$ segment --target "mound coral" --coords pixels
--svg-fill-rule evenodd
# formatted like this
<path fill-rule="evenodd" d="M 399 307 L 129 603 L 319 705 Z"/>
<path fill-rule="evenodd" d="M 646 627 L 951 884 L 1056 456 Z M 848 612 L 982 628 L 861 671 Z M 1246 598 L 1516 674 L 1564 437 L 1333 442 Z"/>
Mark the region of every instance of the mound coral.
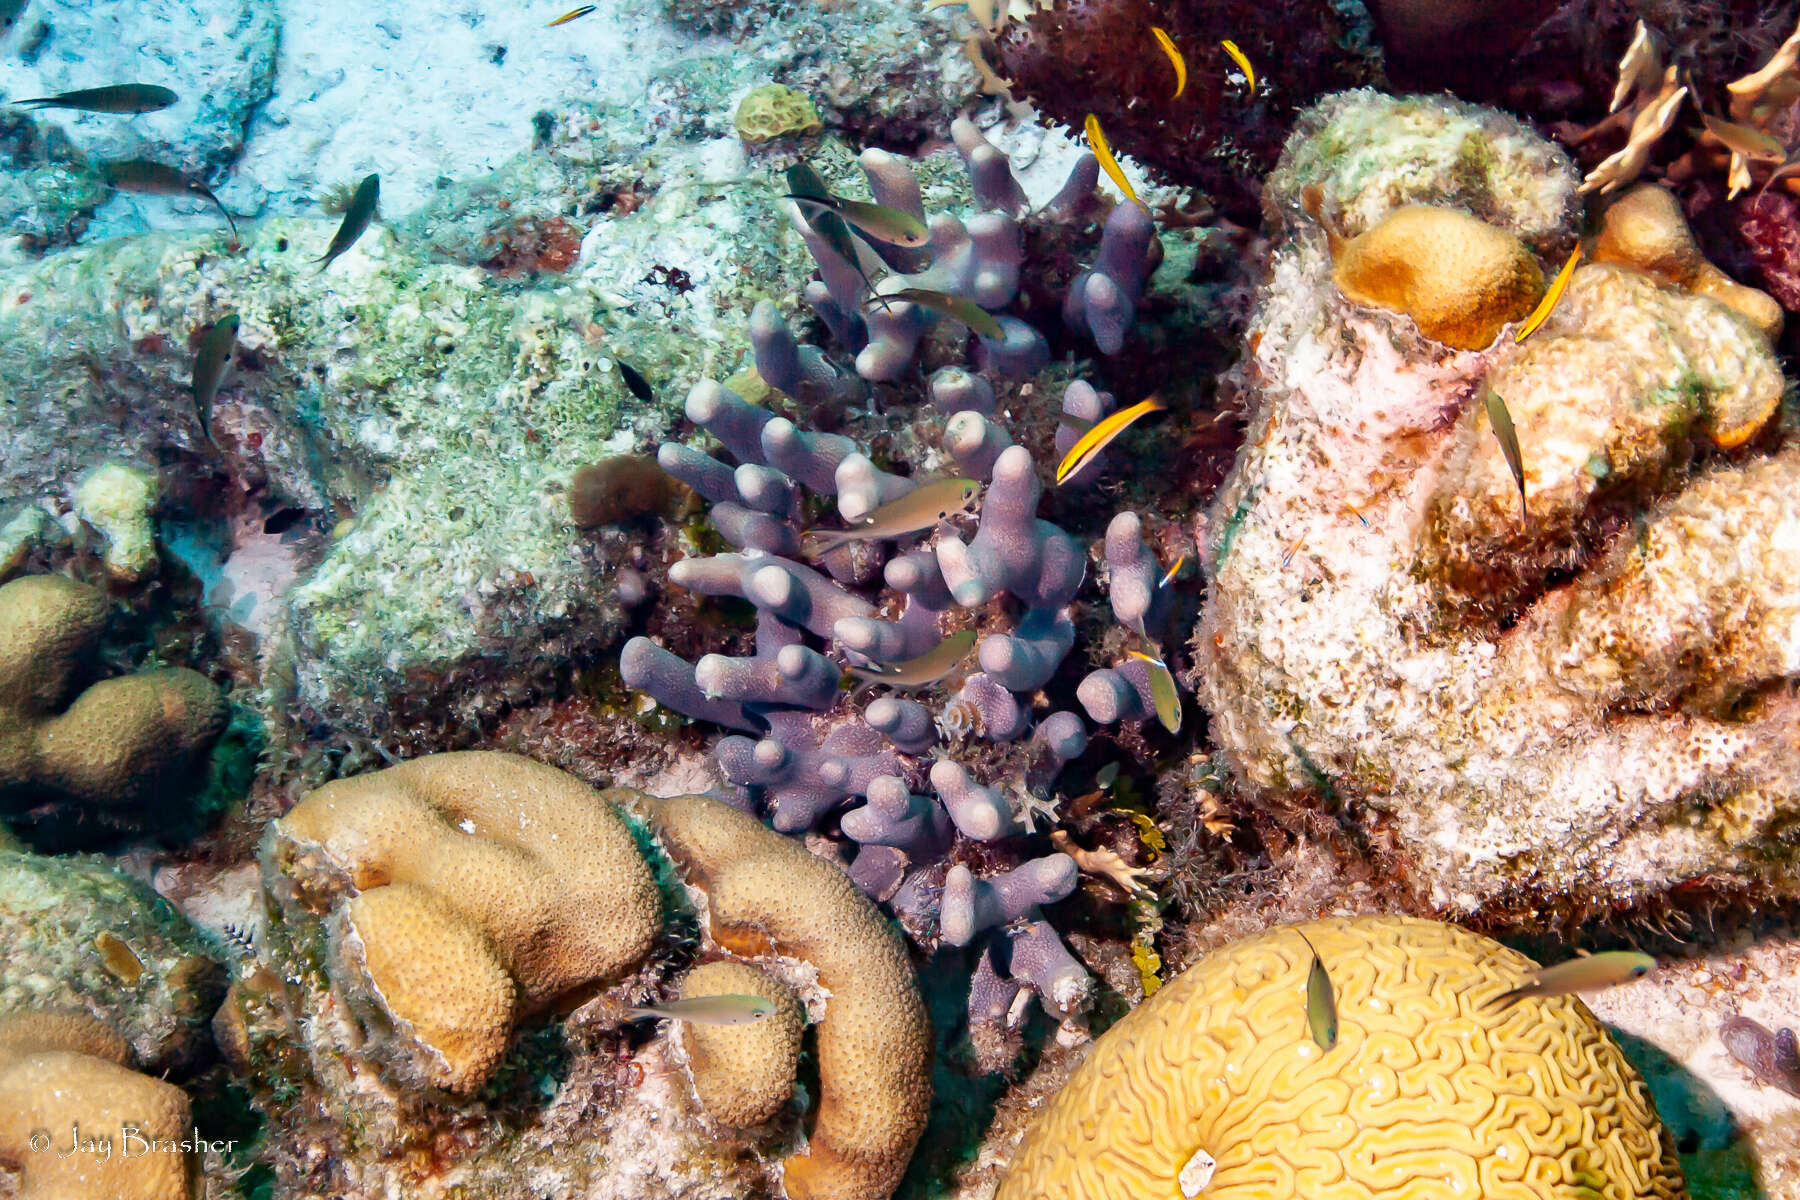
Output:
<path fill-rule="evenodd" d="M 753 144 L 767 142 L 783 137 L 812 135 L 823 131 L 823 123 L 811 100 L 802 93 L 781 84 L 771 83 L 754 89 L 740 100 L 734 118 L 735 127 L 740 138 Z"/>
<path fill-rule="evenodd" d="M 1680 1164 L 1644 1083 L 1582 1002 L 1568 997 L 1496 1007 L 1488 1003 L 1527 977 L 1534 963 L 1497 943 L 1447 924 L 1376 916 L 1272 929 L 1203 958 L 1108 1030 L 1028 1132 L 998 1193 L 998 1200 L 1118 1200 L 1140 1196 L 1344 1200 L 1396 1195 L 1478 1195 L 1487 1200 L 1549 1200 L 1575 1194 L 1611 1200 L 1686 1200 Z M 1329 973 L 1340 1021 L 1338 1043 L 1323 1053 L 1308 1033 L 1309 940 Z"/>
<path fill-rule="evenodd" d="M 227 723 L 228 709 L 224 696 L 206 677 L 187 669 L 150 670 L 82 686 L 112 611 L 99 590 L 59 576 L 27 576 L 0 586 L 0 812 L 13 816 L 18 827 L 36 826 L 50 840 L 143 828 L 165 817 L 165 808 L 186 786 Z"/>
<path fill-rule="evenodd" d="M 661 800 L 614 789 L 607 797 L 647 812 L 662 843 L 688 882 L 705 894 L 709 934 L 721 947 L 743 956 L 776 955 L 800 960 L 816 968 L 819 986 L 830 995 L 817 1032 L 821 1098 L 805 1150 L 784 1160 L 784 1185 L 791 1200 L 885 1200 L 895 1189 L 924 1127 L 930 1104 L 931 1029 L 903 940 L 841 870 L 727 805 L 697 795 Z"/>
<path fill-rule="evenodd" d="M 91 1200 L 96 1197 L 129 1196 L 136 1200 L 188 1200 L 188 1160 L 181 1148 L 192 1129 L 188 1097 L 178 1088 L 131 1070 L 129 1048 L 116 1031 L 86 1014 L 26 1010 L 0 1015 L 0 1163 L 20 1173 L 23 1196 L 31 1200 Z M 118 1140 L 113 1152 L 61 1152 L 82 1132 Z M 48 1147 L 35 1142 L 49 1131 L 53 1139 Z"/>
<path fill-rule="evenodd" d="M 333 976 L 346 994 L 386 1019 L 372 1022 L 398 1076 L 465 1094 L 479 1087 L 500 1057 L 518 1020 L 584 984 L 614 981 L 646 956 L 661 926 L 657 890 L 630 834 L 614 812 L 580 782 L 550 767 L 501 753 L 469 752 L 434 756 L 317 789 L 272 827 L 264 855 L 270 889 L 289 910 L 332 913 Z"/>
<path fill-rule="evenodd" d="M 755 966 L 735 961 L 715 961 L 695 968 L 681 981 L 680 996 L 683 1000 L 722 995 L 756 995 L 771 1001 L 777 1012 L 761 1021 L 740 1026 L 681 1023 L 681 1031 L 689 1072 L 701 1105 L 712 1119 L 736 1127 L 756 1125 L 775 1117 L 792 1097 L 806 1017 L 792 988 Z"/>
<path fill-rule="evenodd" d="M 1227 762 L 1254 796 L 1276 807 L 1307 791 L 1385 814 L 1414 880 L 1436 904 L 1462 910 L 1577 892 L 1580 902 L 1631 904 L 1687 880 L 1754 881 L 1791 891 L 1800 713 L 1788 698 L 1800 568 L 1793 551 L 1795 452 L 1723 459 L 1720 449 L 1752 445 L 1777 408 L 1783 380 L 1762 333 L 1734 309 L 1614 263 L 1582 265 L 1550 320 L 1527 343 L 1447 356 L 1378 310 L 1350 310 L 1330 282 L 1331 264 L 1316 230 L 1297 224 L 1275 256 L 1272 282 L 1252 327 L 1253 360 L 1237 377 L 1254 416 L 1245 451 L 1206 519 L 1210 590 L 1195 639 L 1196 680 Z M 1349 199 L 1354 178 L 1386 178 L 1381 204 L 1451 199 L 1469 176 L 1409 156 L 1409 142 L 1375 143 L 1384 119 L 1464 137 L 1491 174 L 1465 205 L 1536 246 L 1568 242 L 1545 218 L 1568 210 L 1574 183 L 1568 167 L 1521 176 L 1511 170 L 1547 152 L 1497 119 L 1455 104 L 1354 95 L 1333 100 L 1311 116 L 1269 189 L 1272 211 L 1295 212 L 1308 185 Z M 1509 409 L 1522 453 L 1524 500 L 1487 418 L 1486 394 Z"/>

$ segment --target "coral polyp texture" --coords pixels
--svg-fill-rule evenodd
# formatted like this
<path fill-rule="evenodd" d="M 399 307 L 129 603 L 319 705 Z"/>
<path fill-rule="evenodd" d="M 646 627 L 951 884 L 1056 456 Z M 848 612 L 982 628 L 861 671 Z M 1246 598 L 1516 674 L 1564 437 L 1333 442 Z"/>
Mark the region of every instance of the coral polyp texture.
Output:
<path fill-rule="evenodd" d="M 161 819 L 185 786 L 198 790 L 197 769 L 227 724 L 228 705 L 221 691 L 202 674 L 183 668 L 149 670 L 89 684 L 99 646 L 111 616 L 111 604 L 99 589 L 59 576 L 26 576 L 0 586 L 0 814 L 22 828 L 40 826 L 49 840 L 147 828 Z"/>
<path fill-rule="evenodd" d="M 724 803 L 697 795 L 660 800 L 617 790 L 605 794 L 647 812 L 662 844 L 686 880 L 706 896 L 707 932 L 720 946 L 738 955 L 787 957 L 810 964 L 828 998 L 817 1032 L 820 1090 L 819 1109 L 805 1148 L 783 1161 L 783 1183 L 790 1200 L 885 1200 L 897 1185 L 924 1127 L 931 1101 L 930 1070 L 932 1034 L 903 938 L 841 870 Z"/>
<path fill-rule="evenodd" d="M 1479 1196 L 1486 1200 L 1552 1200 L 1577 1194 L 1600 1200 L 1687 1200 L 1680 1164 L 1645 1084 L 1586 1006 L 1572 996 L 1495 1006 L 1494 999 L 1529 977 L 1534 964 L 1525 956 L 1455 926 L 1405 918 L 1373 917 L 1317 921 L 1269 930 L 1205 956 L 1106 1032 L 1027 1133 L 998 1192 L 998 1200 L 1119 1200 L 1146 1196 L 1245 1200 L 1372 1200 L 1376 1197 Z M 1315 948 L 1329 975 L 1340 1021 L 1336 1045 L 1323 1052 L 1309 1032 L 1306 984 Z"/>
<path fill-rule="evenodd" d="M 190 1103 L 181 1089 L 130 1069 L 130 1048 L 117 1032 L 85 1013 L 29 1010 L 0 1014 L 0 1165 L 19 1173 L 24 1200 L 96 1200 L 100 1197 L 128 1196 L 136 1200 L 188 1200 L 188 1160 L 181 1147 L 191 1138 Z M 85 1129 L 87 1136 L 114 1139 L 112 1153 L 78 1151 L 74 1145 Z"/>
<path fill-rule="evenodd" d="M 293 912 L 331 911 L 333 978 L 346 995 L 381 1015 L 389 1064 L 404 1078 L 466 1094 L 480 1086 L 503 1053 L 517 1021 L 581 985 L 614 982 L 647 955 L 662 925 L 657 890 L 632 837 L 615 812 L 579 781 L 553 768 L 506 754 L 467 752 L 434 756 L 326 786 L 310 794 L 274 826 L 264 855 L 271 892 Z"/>
<path fill-rule="evenodd" d="M 1557 262 L 1573 241 L 1573 171 L 1545 144 L 1499 115 L 1451 102 L 1350 94 L 1309 113 L 1266 193 L 1270 212 L 1286 217 L 1269 287 L 1250 331 L 1253 354 L 1234 381 L 1253 414 L 1244 451 L 1208 515 L 1205 559 L 1211 584 L 1196 637 L 1196 683 L 1227 761 L 1254 796 L 1267 800 L 1312 791 L 1384 814 L 1432 903 L 1460 910 L 1576 892 L 1587 901 L 1632 904 L 1696 878 L 1795 890 L 1789 829 L 1800 806 L 1800 713 L 1784 690 L 1797 658 L 1795 452 L 1767 448 L 1784 381 L 1761 328 L 1708 283 L 1696 291 L 1618 260 L 1580 265 L 1547 323 L 1522 345 L 1503 332 L 1492 348 L 1457 353 L 1422 338 L 1405 319 L 1351 302 L 1334 282 L 1325 233 L 1301 215 L 1306 190 L 1371 225 L 1408 203 L 1459 206 Z M 1520 485 L 1487 415 L 1498 404 L 1510 415 L 1522 456 Z"/>
<path fill-rule="evenodd" d="M 683 978 L 679 994 L 682 1000 L 731 995 L 755 995 L 770 1001 L 776 1012 L 759 1021 L 741 1025 L 681 1024 L 681 1036 L 689 1072 L 702 1108 L 713 1119 L 730 1126 L 753 1126 L 769 1120 L 781 1111 L 793 1094 L 806 1016 L 793 989 L 759 968 L 743 962 L 715 961 L 696 967 Z"/>

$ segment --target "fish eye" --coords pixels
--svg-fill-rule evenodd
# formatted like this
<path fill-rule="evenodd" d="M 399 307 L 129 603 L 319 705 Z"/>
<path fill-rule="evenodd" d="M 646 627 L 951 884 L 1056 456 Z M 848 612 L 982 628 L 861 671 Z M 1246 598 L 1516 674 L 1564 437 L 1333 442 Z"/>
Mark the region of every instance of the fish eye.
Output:
<path fill-rule="evenodd" d="M 941 520 L 948 518 L 949 510 L 940 510 L 937 517 Z"/>

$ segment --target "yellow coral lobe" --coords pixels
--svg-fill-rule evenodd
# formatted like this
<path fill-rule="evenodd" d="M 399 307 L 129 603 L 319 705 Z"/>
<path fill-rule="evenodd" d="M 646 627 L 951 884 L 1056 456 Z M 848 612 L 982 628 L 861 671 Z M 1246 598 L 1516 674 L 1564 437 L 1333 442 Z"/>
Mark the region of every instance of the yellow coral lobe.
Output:
<path fill-rule="evenodd" d="M 1250 94 L 1255 95 L 1257 88 L 1257 77 L 1254 69 L 1248 58 L 1235 42 L 1229 39 L 1221 40 L 1220 45 L 1245 74 Z"/>
<path fill-rule="evenodd" d="M 1179 99 L 1184 93 L 1187 83 L 1187 68 L 1184 59 L 1169 34 L 1160 27 L 1152 26 L 1151 31 L 1159 45 L 1170 60 L 1176 75 L 1176 88 L 1171 99 Z"/>
<path fill-rule="evenodd" d="M 735 128 L 742 140 L 752 144 L 759 144 L 790 136 L 809 136 L 823 131 L 823 123 L 813 103 L 804 94 L 780 84 L 771 83 L 753 90 L 740 101 L 735 116 Z"/>
<path fill-rule="evenodd" d="M 1369 231 L 1334 246 L 1334 279 L 1345 296 L 1354 302 L 1410 315 L 1425 336 L 1457 349 L 1474 350 L 1489 347 L 1504 326 L 1529 314 L 1542 294 L 1544 283 L 1534 255 L 1519 238 L 1458 209 L 1414 205 L 1396 209 Z"/>
<path fill-rule="evenodd" d="M 1583 247 L 1577 243 L 1538 305 L 1515 336 L 1515 343 L 1522 343 L 1535 332 L 1549 317 L 1563 296 L 1573 272 L 1583 255 Z"/>
<path fill-rule="evenodd" d="M 1139 1197 L 1197 1200 L 1411 1200 L 1455 1196 L 1497 1200 L 1685 1200 L 1680 1164 L 1645 1084 L 1584 1005 L 1565 997 L 1492 1013 L 1479 1007 L 1534 968 L 1524 956 L 1456 926 L 1408 918 L 1368 917 L 1274 929 L 1206 956 L 1109 1029 L 1026 1133 L 996 1200 L 1124 1200 Z M 1341 1024 L 1335 1047 L 1323 1054 L 1309 1034 L 1305 1013 L 1312 954 L 1294 932 L 1297 927 L 1328 962 Z M 1199 1189 L 1193 1164 L 1211 1160 L 1210 1174 Z"/>
<path fill-rule="evenodd" d="M 1085 118 L 1084 129 L 1091 149 L 1106 175 L 1132 203 L 1144 207 L 1116 160 L 1097 117 L 1090 113 Z"/>

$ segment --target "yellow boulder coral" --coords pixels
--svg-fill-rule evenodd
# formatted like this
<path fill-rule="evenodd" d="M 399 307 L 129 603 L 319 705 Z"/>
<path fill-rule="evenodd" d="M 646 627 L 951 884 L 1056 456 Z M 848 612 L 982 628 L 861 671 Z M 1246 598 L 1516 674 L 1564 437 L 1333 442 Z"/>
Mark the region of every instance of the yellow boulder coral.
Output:
<path fill-rule="evenodd" d="M 698 795 L 659 800 L 621 789 L 606 794 L 620 803 L 642 807 L 686 880 L 706 894 L 710 936 L 727 950 L 744 955 L 775 954 L 799 959 L 817 968 L 819 984 L 829 995 L 817 1035 L 821 1095 L 817 1119 L 805 1150 L 784 1160 L 783 1183 L 791 1200 L 886 1200 L 897 1186 L 924 1126 L 930 1105 L 931 1028 L 902 937 L 842 870 L 728 805 Z"/>
<path fill-rule="evenodd" d="M 735 124 L 738 135 L 746 142 L 758 144 L 784 137 L 813 135 L 823 131 L 823 123 L 814 105 L 804 94 L 783 85 L 772 83 L 757 88 L 745 95 L 736 109 Z"/>
<path fill-rule="evenodd" d="M 678 1024 L 695 1090 L 708 1116 L 728 1126 L 743 1127 L 767 1122 L 781 1111 L 792 1093 L 806 1019 L 793 989 L 752 964 L 720 960 L 697 967 L 684 978 L 680 991 L 682 1000 L 724 995 L 754 995 L 766 998 L 775 1005 L 775 1014 L 761 1021 L 740 1025 L 713 1025 L 683 1022 Z"/>
<path fill-rule="evenodd" d="M 1410 315 L 1427 337 L 1458 349 L 1473 350 L 1488 347 L 1504 325 L 1527 316 L 1545 289 L 1541 269 L 1529 248 L 1513 234 L 1486 223 L 1461 210 L 1411 204 L 1395 210 L 1370 230 L 1350 240 L 1331 234 L 1335 282 L 1346 297 L 1355 302 Z"/>
<path fill-rule="evenodd" d="M 467 1094 L 479 1087 L 498 1060 L 517 1019 L 586 984 L 616 980 L 647 955 L 661 926 L 660 900 L 653 880 L 624 821 L 594 791 L 567 773 L 508 753 L 468 752 L 437 755 L 318 788 L 275 825 L 269 849 L 270 882 L 278 897 L 318 912 L 337 906 L 333 972 L 353 1001 L 381 1011 L 376 1027 L 395 1026 L 394 1065 L 403 1077 Z"/>
<path fill-rule="evenodd" d="M 1664 188 L 1646 183 L 1627 192 L 1605 209 L 1591 258 L 1596 262 L 1626 265 L 1694 293 L 1707 296 L 1743 316 L 1772 342 L 1779 334 L 1784 320 L 1782 306 L 1766 293 L 1737 283 L 1705 259 L 1674 196 Z M 1737 428 L 1744 431 L 1738 441 L 1745 440 L 1763 422 L 1760 418 L 1744 420 Z M 1727 430 L 1720 439 L 1732 445 Z"/>
<path fill-rule="evenodd" d="M 1109 1030 L 1028 1132 L 998 1193 L 998 1200 L 1437 1200 L 1452 1196 L 1497 1200 L 1679 1200 L 1686 1195 L 1676 1154 L 1655 1113 L 1647 1086 L 1578 999 L 1529 1000 L 1504 1008 L 1483 1005 L 1526 978 L 1533 964 L 1519 953 L 1454 926 L 1403 917 L 1315 921 L 1299 927 L 1323 958 L 1335 989 L 1341 1029 L 1335 1049 L 1322 1053 L 1309 1034 L 1305 1007 L 1311 953 L 1295 928 L 1275 929 L 1208 955 Z"/>
<path fill-rule="evenodd" d="M 26 1011 L 0 1015 L 0 1163 L 21 1174 L 25 1200 L 93 1200 L 98 1197 L 130 1197 L 134 1200 L 187 1200 L 187 1159 L 180 1148 L 191 1127 L 189 1101 L 180 1089 L 130 1070 L 128 1046 L 117 1032 L 86 1014 Z M 113 1139 L 113 1153 L 65 1153 L 77 1129 Z M 49 1133 L 51 1146 L 34 1144 L 32 1138 Z"/>
<path fill-rule="evenodd" d="M 96 683 L 75 695 L 76 685 L 103 633 L 111 610 L 100 590 L 58 575 L 20 577 L 0 587 L 0 797 L 20 797 L 28 804 L 43 798 L 73 798 L 104 820 L 151 801 L 183 781 L 223 730 L 229 713 L 222 693 L 204 676 L 185 668 L 148 671 Z"/>

